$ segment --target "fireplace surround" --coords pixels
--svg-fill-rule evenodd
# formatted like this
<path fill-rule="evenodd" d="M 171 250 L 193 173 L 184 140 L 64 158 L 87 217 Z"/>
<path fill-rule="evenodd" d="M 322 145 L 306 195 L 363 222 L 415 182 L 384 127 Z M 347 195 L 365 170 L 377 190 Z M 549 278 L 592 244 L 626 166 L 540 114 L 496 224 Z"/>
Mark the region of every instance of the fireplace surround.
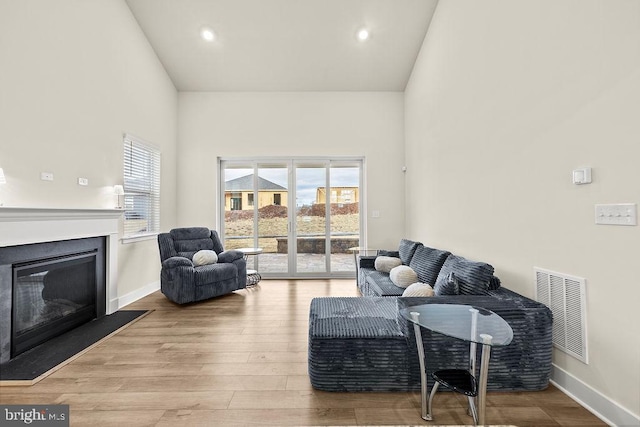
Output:
<path fill-rule="evenodd" d="M 16 350 L 11 334 L 21 321 L 30 331 L 34 325 L 23 319 L 17 319 L 13 309 L 14 295 L 14 281 L 22 284 L 21 294 L 33 293 L 36 297 L 34 301 L 56 319 L 76 308 L 79 313 L 76 317 L 83 321 L 89 316 L 93 318 L 113 313 L 118 309 L 117 288 L 117 267 L 118 225 L 122 210 L 110 209 L 73 209 L 0 207 L 0 364 L 8 361 Z M 77 273 L 96 271 L 95 277 L 86 284 L 86 295 L 70 293 L 66 276 Z M 62 329 L 73 327 L 73 320 L 57 320 Z M 28 335 L 26 347 L 34 344 Z M 61 277 L 65 277 L 64 286 L 59 285 Z M 86 304 L 89 298 L 93 299 L 93 304 Z"/>

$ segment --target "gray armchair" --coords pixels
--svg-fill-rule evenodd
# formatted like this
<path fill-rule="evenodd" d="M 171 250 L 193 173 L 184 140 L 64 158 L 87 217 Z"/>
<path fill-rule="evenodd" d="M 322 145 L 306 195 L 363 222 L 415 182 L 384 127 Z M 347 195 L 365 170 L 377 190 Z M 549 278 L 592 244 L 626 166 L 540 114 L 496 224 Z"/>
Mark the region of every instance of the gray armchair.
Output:
<path fill-rule="evenodd" d="M 233 250 L 224 251 L 222 244 L 216 231 L 200 227 L 172 229 L 169 233 L 162 233 L 158 235 L 159 252 L 162 264 L 161 275 L 161 292 L 171 301 L 180 304 L 203 300 L 230 293 L 235 290 L 246 288 L 246 262 L 242 252 Z M 217 263 L 199 266 L 194 266 L 192 259 L 194 254 L 201 250 L 214 250 L 218 255 Z"/>

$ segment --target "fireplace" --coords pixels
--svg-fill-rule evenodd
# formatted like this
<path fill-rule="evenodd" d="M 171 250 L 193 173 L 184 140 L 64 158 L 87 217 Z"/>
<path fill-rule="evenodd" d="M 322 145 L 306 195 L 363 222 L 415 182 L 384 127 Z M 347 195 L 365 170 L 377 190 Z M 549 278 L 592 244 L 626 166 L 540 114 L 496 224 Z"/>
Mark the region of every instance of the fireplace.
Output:
<path fill-rule="evenodd" d="M 114 312 L 120 307 L 117 295 L 117 270 L 118 222 L 122 210 L 105 209 L 8 208 L 0 206 L 0 363 L 4 363 L 55 336 L 70 331 L 81 324 Z"/>
<path fill-rule="evenodd" d="M 9 360 L 50 339 L 60 335 L 80 325 L 105 315 L 105 237 L 100 237 L 53 242 L 49 242 L 0 248 L 0 269 L 5 272 L 3 278 L 11 277 L 11 284 L 9 288 L 8 280 L 3 280 L 3 293 L 11 293 L 11 313 L 9 318 L 11 327 L 10 342 L 3 342 L 1 347 L 9 350 Z M 6 312 L 2 317 L 9 317 Z M 7 341 L 4 336 L 0 341 Z"/>
<path fill-rule="evenodd" d="M 104 275 L 103 257 L 98 258 L 102 253 L 97 248 L 91 251 L 21 263 L 13 264 L 12 296 L 12 322 L 11 357 L 12 358 L 46 341 L 89 321 L 104 316 L 104 304 L 98 304 L 100 300 L 104 301 L 104 278 L 98 275 Z"/>

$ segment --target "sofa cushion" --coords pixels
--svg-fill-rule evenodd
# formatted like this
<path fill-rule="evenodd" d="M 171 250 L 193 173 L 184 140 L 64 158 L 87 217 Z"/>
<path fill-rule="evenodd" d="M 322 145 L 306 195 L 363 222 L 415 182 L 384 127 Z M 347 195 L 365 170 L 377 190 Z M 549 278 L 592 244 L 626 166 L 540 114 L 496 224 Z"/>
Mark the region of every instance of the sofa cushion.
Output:
<path fill-rule="evenodd" d="M 415 271 L 410 267 L 405 265 L 401 265 L 394 268 L 390 271 L 389 276 L 394 285 L 399 286 L 397 287 L 405 288 L 414 283 L 419 279 Z"/>
<path fill-rule="evenodd" d="M 434 293 L 436 296 L 453 295 L 459 295 L 459 283 L 456 276 L 453 272 L 450 272 L 443 280 L 439 277 L 434 286 Z"/>
<path fill-rule="evenodd" d="M 501 284 L 501 282 L 499 278 L 495 276 L 492 276 L 492 277 L 489 284 L 489 290 L 496 290 L 500 288 Z"/>
<path fill-rule="evenodd" d="M 169 233 L 174 242 L 175 249 L 178 255 L 187 258 L 192 259 L 195 253 L 200 250 L 214 250 L 213 240 L 211 238 L 211 232 L 208 228 L 200 227 L 191 227 L 189 228 L 180 228 L 172 229 Z"/>
<path fill-rule="evenodd" d="M 407 287 L 403 293 L 401 297 L 430 297 L 434 295 L 434 291 L 432 287 L 428 284 L 424 283 L 416 282 Z"/>
<path fill-rule="evenodd" d="M 376 271 L 374 271 L 366 276 L 366 288 L 368 296 L 399 296 L 403 294 L 404 289 L 395 285 L 390 279 L 389 274 Z"/>
<path fill-rule="evenodd" d="M 410 262 L 417 248 L 422 243 L 413 241 L 406 239 L 401 239 L 399 246 L 399 255 L 401 260 L 404 265 L 409 265 Z"/>
<path fill-rule="evenodd" d="M 419 245 L 416 249 L 414 254 L 410 261 L 409 266 L 417 273 L 418 279 L 420 282 L 434 285 L 441 269 L 450 252 L 435 249 L 421 245 Z"/>
<path fill-rule="evenodd" d="M 211 230 L 205 227 L 187 227 L 185 228 L 176 228 L 172 229 L 169 233 L 173 239 L 177 241 L 184 240 L 210 239 L 211 235 Z"/>
<path fill-rule="evenodd" d="M 374 265 L 376 270 L 381 272 L 388 273 L 395 267 L 400 266 L 402 263 L 399 258 L 383 256 L 376 257 Z"/>
<path fill-rule="evenodd" d="M 459 284 L 459 293 L 462 295 L 488 295 L 489 285 L 495 269 L 487 263 L 471 261 L 459 256 L 450 254 L 444 263 L 436 281 L 436 286 L 438 281 L 444 281 L 452 271 L 454 272 Z"/>
<path fill-rule="evenodd" d="M 355 338 L 403 337 L 398 325 L 396 308 L 397 302 L 392 299 L 376 297 L 361 298 L 347 297 L 319 297 L 313 299 L 311 303 L 309 328 L 311 337 L 334 339 L 343 337 Z M 337 323 L 336 319 L 341 319 Z"/>

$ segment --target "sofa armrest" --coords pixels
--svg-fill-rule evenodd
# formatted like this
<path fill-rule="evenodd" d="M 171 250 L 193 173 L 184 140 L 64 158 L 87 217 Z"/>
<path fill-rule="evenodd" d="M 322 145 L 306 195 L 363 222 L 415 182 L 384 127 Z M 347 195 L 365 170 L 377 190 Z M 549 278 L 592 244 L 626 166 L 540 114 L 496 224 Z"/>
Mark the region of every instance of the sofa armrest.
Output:
<path fill-rule="evenodd" d="M 169 269 L 182 266 L 189 267 L 193 267 L 192 261 L 185 257 L 174 256 L 166 259 L 162 263 L 162 269 Z"/>
<path fill-rule="evenodd" d="M 375 262 L 376 256 L 359 256 L 358 259 L 358 264 L 360 268 L 371 268 L 371 269 L 375 268 Z"/>
<path fill-rule="evenodd" d="M 231 263 L 236 260 L 244 258 L 244 254 L 241 252 L 237 250 L 229 250 L 221 252 L 218 256 L 218 262 L 221 263 Z"/>
<path fill-rule="evenodd" d="M 358 268 L 375 268 L 375 259 L 379 256 L 385 256 L 399 258 L 399 251 L 385 250 L 380 249 L 375 251 L 371 250 L 366 250 L 362 251 L 358 257 Z M 375 252 L 375 254 L 372 253 Z"/>
<path fill-rule="evenodd" d="M 386 256 L 391 257 L 400 258 L 400 256 L 399 251 L 389 250 L 379 250 L 377 254 L 379 256 Z"/>

